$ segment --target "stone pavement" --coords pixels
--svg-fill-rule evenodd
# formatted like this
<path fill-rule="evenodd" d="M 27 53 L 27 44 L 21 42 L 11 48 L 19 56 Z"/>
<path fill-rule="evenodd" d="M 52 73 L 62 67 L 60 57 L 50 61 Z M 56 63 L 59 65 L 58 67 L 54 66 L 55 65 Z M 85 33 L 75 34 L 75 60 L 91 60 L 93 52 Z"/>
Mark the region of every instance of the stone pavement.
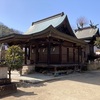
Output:
<path fill-rule="evenodd" d="M 51 74 L 46 74 L 38 73 L 34 73 L 26 75 L 22 75 L 21 77 L 18 71 L 12 71 L 11 77 L 13 82 L 21 82 L 19 81 L 23 82 L 34 83 L 47 82 L 45 81 L 55 80 L 66 76 L 68 75 L 61 75 L 60 77 L 60 75 L 56 77 L 55 77 Z"/>
<path fill-rule="evenodd" d="M 60 75 L 56 77 L 52 76 L 54 75 L 49 74 L 35 73 L 21 76 L 20 75 L 18 72 L 19 71 L 12 71 L 12 72 L 11 76 L 12 74 L 11 78 L 12 76 L 12 81 L 15 82 L 21 82 L 34 83 L 32 84 L 43 82 L 47 82 L 47 81 L 60 79 L 65 77 L 66 78 L 74 77 L 75 76 L 79 76 L 83 74 L 83 75 L 87 77 L 88 76 L 92 76 L 90 75 L 94 76 L 94 74 L 98 74 L 100 77 L 100 70 L 95 70 L 97 71 L 87 71 L 83 73 L 74 72 L 74 73 L 67 75 L 63 74 L 65 75 Z"/>
<path fill-rule="evenodd" d="M 25 75 L 20 76 L 19 72 L 17 71 L 13 71 L 11 72 L 12 74 L 11 73 L 12 82 L 21 82 L 34 83 L 32 84 L 43 82 L 47 82 L 47 81 L 60 79 L 66 77 L 70 76 L 66 74 L 59 75 L 57 76 L 53 76 L 55 75 L 49 73 L 47 74 L 37 73 L 35 72 L 31 74 Z M 72 76 L 76 74 L 77 74 L 77 75 L 81 73 L 75 72 L 69 75 Z"/>

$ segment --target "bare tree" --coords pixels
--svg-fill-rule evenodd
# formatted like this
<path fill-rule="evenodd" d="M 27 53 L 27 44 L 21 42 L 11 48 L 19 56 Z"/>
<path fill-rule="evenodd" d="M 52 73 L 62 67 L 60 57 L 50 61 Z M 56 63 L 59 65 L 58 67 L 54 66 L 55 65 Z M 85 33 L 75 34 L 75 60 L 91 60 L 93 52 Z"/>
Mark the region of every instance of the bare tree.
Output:
<path fill-rule="evenodd" d="M 88 24 L 88 20 L 85 17 L 81 17 L 77 19 L 77 25 L 78 27 L 80 26 L 82 29 L 84 25 Z M 79 25 L 79 26 L 78 25 Z"/>

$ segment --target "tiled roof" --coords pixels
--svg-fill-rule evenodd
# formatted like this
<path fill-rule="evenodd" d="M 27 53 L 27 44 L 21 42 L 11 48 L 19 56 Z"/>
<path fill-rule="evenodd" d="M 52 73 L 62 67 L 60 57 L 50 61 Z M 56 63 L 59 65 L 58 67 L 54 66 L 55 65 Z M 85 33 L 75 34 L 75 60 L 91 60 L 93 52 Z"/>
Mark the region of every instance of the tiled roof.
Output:
<path fill-rule="evenodd" d="M 38 34 L 23 35 L 19 34 L 12 34 L 4 37 L 0 37 L 0 43 L 13 43 L 15 40 L 15 43 L 19 44 L 17 43 L 24 43 L 25 44 L 31 41 L 31 40 L 34 41 L 36 39 L 49 37 L 53 37 L 59 40 L 60 39 L 64 41 L 68 41 L 74 43 L 78 45 L 83 45 L 83 46 L 88 44 L 82 40 L 78 39 L 75 37 L 65 34 L 61 32 L 56 29 L 51 25 L 52 26 L 50 26 L 43 31 L 42 30 L 42 35 L 40 31 Z"/>
<path fill-rule="evenodd" d="M 32 26 L 28 27 L 30 28 L 23 34 L 31 34 L 40 32 L 44 30 L 51 25 L 54 27 L 56 27 L 60 25 L 64 20 L 66 17 L 67 16 L 63 13 L 62 13 L 55 15 L 41 20 L 39 21 L 34 22 L 33 21 Z"/>
<path fill-rule="evenodd" d="M 82 29 L 76 30 L 75 34 L 78 39 L 82 39 L 91 38 L 95 35 L 96 35 L 97 31 L 98 33 L 98 28 L 86 27 L 88 28 L 84 28 Z"/>

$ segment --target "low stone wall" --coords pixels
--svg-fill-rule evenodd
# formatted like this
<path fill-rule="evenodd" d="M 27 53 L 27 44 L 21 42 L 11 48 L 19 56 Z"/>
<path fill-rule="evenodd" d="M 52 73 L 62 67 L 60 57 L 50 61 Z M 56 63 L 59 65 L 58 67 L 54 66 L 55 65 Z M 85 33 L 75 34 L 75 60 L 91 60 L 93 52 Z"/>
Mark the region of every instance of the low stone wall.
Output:
<path fill-rule="evenodd" d="M 0 67 L 0 79 L 7 78 L 7 72 L 8 68 L 6 67 Z"/>
<path fill-rule="evenodd" d="M 95 70 L 100 69 L 100 61 L 96 61 L 92 62 L 89 62 L 87 65 L 87 69 L 90 70 Z"/>
<path fill-rule="evenodd" d="M 35 65 L 24 65 L 22 69 L 22 75 L 26 75 L 31 73 L 34 72 L 35 68 Z"/>

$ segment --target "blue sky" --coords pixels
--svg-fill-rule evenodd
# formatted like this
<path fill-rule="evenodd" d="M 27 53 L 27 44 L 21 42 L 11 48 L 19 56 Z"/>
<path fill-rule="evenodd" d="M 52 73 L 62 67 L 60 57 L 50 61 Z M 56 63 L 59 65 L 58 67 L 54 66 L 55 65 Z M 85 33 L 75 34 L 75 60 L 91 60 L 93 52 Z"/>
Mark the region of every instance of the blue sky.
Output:
<path fill-rule="evenodd" d="M 88 21 L 91 20 L 95 24 L 100 24 L 100 0 L 0 0 L 0 22 L 1 22 L 8 26 L 8 27 L 16 29 L 20 31 L 24 32 L 28 29 L 32 22 L 48 17 L 59 13 L 64 12 L 66 14 L 67 14 L 69 21 L 72 27 L 72 28 L 76 28 L 76 21 L 79 17 L 83 17 L 84 16 Z M 98 26 L 99 28 L 100 26 L 100 25 Z"/>

